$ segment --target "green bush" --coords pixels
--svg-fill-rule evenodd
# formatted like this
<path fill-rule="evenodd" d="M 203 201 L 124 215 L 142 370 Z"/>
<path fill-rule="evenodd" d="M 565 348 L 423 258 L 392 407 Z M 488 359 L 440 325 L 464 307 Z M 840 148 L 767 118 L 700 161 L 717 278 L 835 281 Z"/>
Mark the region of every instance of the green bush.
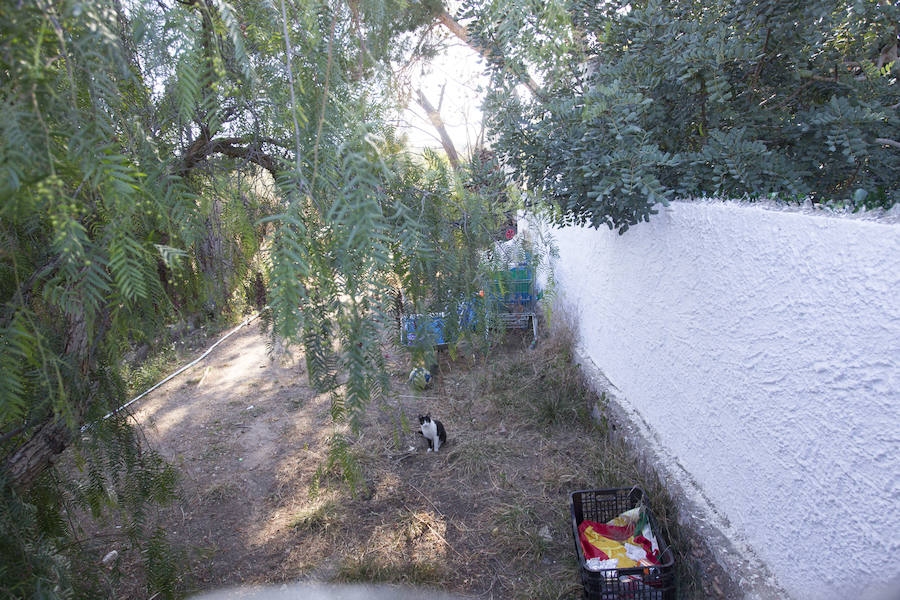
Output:
<path fill-rule="evenodd" d="M 531 2 L 494 3 L 472 0 L 463 8 L 478 43 L 491 50 L 492 85 L 485 107 L 486 119 L 496 139 L 495 148 L 511 174 L 551 203 L 557 222 L 608 226 L 623 232 L 656 212 L 654 206 L 676 197 L 767 198 L 788 202 L 811 201 L 853 208 L 888 208 L 900 199 L 900 123 L 896 25 L 900 18 L 900 5 L 888 2 L 773 0 L 710 2 L 697 1 Z M 518 87 L 526 72 L 539 73 L 544 84 L 538 93 L 523 99 Z"/>

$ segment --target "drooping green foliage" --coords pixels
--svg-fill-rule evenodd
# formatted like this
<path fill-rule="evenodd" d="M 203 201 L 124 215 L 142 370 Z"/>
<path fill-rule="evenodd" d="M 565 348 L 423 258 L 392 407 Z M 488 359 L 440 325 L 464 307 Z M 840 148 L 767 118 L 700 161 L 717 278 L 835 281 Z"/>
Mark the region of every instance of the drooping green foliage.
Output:
<path fill-rule="evenodd" d="M 121 524 L 115 542 L 122 559 L 130 562 L 142 575 L 149 589 L 165 598 L 176 598 L 178 589 L 177 552 L 170 548 L 154 520 L 157 508 L 174 498 L 177 479 L 175 471 L 151 449 L 141 446 L 136 438 L 136 430 L 119 417 L 98 428 L 79 448 L 76 464 L 82 478 L 67 478 L 63 472 L 47 470 L 40 474 L 25 495 L 19 494 L 4 480 L 0 486 L 0 594 L 5 598 L 79 598 L 116 597 L 120 570 L 97 569 L 97 560 L 107 552 L 112 542 L 108 536 L 93 538 L 79 518 L 90 514 L 100 528 Z"/>
<path fill-rule="evenodd" d="M 120 374 L 123 353 L 135 342 L 154 342 L 164 325 L 191 313 L 228 314 L 249 277 L 268 282 L 268 307 L 277 333 L 305 351 L 312 383 L 333 394 L 335 422 L 354 425 L 364 404 L 387 389 L 379 329 L 390 290 L 383 275 L 395 271 L 394 243 L 421 216 L 401 208 L 391 190 L 406 172 L 383 118 L 387 73 L 393 56 L 409 49 L 397 40 L 433 13 L 433 7 L 378 0 L 361 2 L 188 0 L 175 2 L 41 0 L 0 5 L 0 408 L 0 470 L 3 474 L 0 520 L 10 551 L 0 561 L 3 593 L 15 597 L 115 596 L 104 578 L 72 577 L 73 571 L 97 569 L 78 561 L 90 540 L 80 540 L 76 525 L 53 518 L 63 503 L 102 519 L 107 512 L 123 511 L 136 557 L 142 557 L 148 596 L 173 597 L 178 591 L 164 537 L 155 527 L 152 506 L 169 501 L 175 489 L 171 472 L 144 448 L 123 418 L 100 419 L 126 400 Z M 344 434 L 336 427 L 332 462 L 352 476 Z M 67 446 L 80 469 L 53 469 L 50 462 Z M 47 495 L 47 480 L 58 482 Z"/>
<path fill-rule="evenodd" d="M 480 343 L 485 341 L 484 304 L 477 300 L 484 287 L 490 250 L 514 225 L 515 214 L 522 205 L 513 188 L 508 189 L 506 179 L 493 153 L 486 151 L 476 152 L 458 172 L 451 171 L 449 164 L 427 150 L 424 164 L 408 166 L 392 188 L 395 219 L 408 221 L 392 246 L 396 284 L 402 293 L 403 312 L 408 315 L 446 313 L 442 330 L 451 346 L 464 339 Z M 426 367 L 433 363 L 433 340 L 424 339 L 413 347 L 414 362 Z M 460 319 L 460 311 L 471 313 Z M 428 335 L 427 329 L 419 333 Z"/>
<path fill-rule="evenodd" d="M 480 45 L 491 50 L 492 89 L 485 108 L 503 162 L 528 188 L 538 191 L 555 206 L 557 220 L 625 230 L 655 213 L 653 205 L 677 197 L 775 198 L 786 201 L 811 200 L 848 207 L 889 207 L 900 199 L 900 124 L 897 50 L 900 9 L 896 3 L 867 0 L 792 1 L 768 0 L 718 2 L 649 0 L 642 2 L 484 2 L 476 0 L 466 3 L 462 14 Z M 520 85 L 529 72 L 541 80 L 541 90 L 534 95 Z"/>

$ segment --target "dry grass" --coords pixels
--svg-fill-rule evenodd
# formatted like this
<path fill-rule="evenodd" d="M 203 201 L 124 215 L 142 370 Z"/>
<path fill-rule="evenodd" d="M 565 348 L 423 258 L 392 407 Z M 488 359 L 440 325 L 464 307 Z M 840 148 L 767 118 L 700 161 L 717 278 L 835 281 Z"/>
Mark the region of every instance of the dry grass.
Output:
<path fill-rule="evenodd" d="M 406 507 L 393 515 L 393 519 L 376 528 L 363 552 L 357 556 L 345 556 L 333 580 L 345 582 L 399 583 L 413 585 L 423 585 L 439 583 L 447 577 L 440 558 L 444 554 L 439 547 L 446 542 L 443 536 L 446 528 L 442 519 L 427 511 L 414 511 Z"/>
<path fill-rule="evenodd" d="M 252 500 L 265 525 L 242 535 L 243 551 L 241 581 L 259 583 L 305 580 L 353 582 L 386 582 L 438 588 L 465 596 L 556 600 L 577 597 L 580 587 L 568 507 L 571 490 L 639 485 L 645 489 L 667 539 L 677 547 L 682 541 L 672 503 L 658 482 L 644 480 L 630 455 L 588 416 L 596 398 L 585 386 L 570 353 L 570 339 L 560 334 L 541 340 L 534 350 L 528 349 L 530 336 L 513 331 L 486 351 L 460 347 L 453 357 L 441 352 L 434 387 L 420 394 L 410 390 L 405 381 L 410 368 L 404 349 L 390 349 L 394 388 L 391 397 L 368 407 L 358 436 L 342 429 L 358 468 L 361 484 L 352 494 L 335 467 L 326 468 L 329 436 L 335 431 L 330 421 L 328 397 L 312 395 L 301 402 L 284 395 L 289 445 L 277 463 L 272 490 L 266 498 Z M 424 438 L 416 434 L 418 414 L 428 413 L 445 424 L 449 441 L 436 453 L 427 453 Z M 693 574 L 680 570 L 681 598 L 695 597 Z M 207 489 L 207 499 L 228 495 L 229 487 Z"/>
<path fill-rule="evenodd" d="M 348 533 L 365 553 L 343 552 L 335 580 L 394 582 L 439 586 L 460 593 L 494 597 L 554 599 L 575 597 L 580 589 L 568 508 L 569 492 L 578 489 L 641 485 L 646 490 L 668 540 L 680 541 L 672 503 L 657 482 L 645 480 L 624 447 L 609 439 L 604 426 L 590 418 L 590 408 L 598 399 L 585 387 L 579 370 L 572 360 L 570 341 L 565 334 L 543 339 L 534 351 L 527 348 L 529 340 L 514 331 L 487 353 L 459 352 L 455 360 L 442 353 L 435 387 L 419 395 L 407 390 L 398 376 L 396 397 L 389 403 L 390 408 L 370 409 L 368 422 L 353 449 L 363 458 L 365 477 L 373 490 L 343 516 L 345 533 L 352 528 L 370 530 L 367 540 Z M 437 454 L 426 453 L 424 442 L 400 423 L 415 423 L 416 414 L 429 412 L 446 425 L 449 443 Z M 691 573 L 683 573 L 683 597 L 693 596 Z M 410 515 L 427 515 L 428 526 L 410 519 Z"/>
<path fill-rule="evenodd" d="M 340 516 L 338 512 L 339 508 L 336 501 L 329 499 L 328 500 L 320 501 L 313 505 L 305 508 L 299 511 L 293 516 L 289 522 L 289 526 L 297 530 L 320 531 L 324 531 L 339 521 Z"/>
<path fill-rule="evenodd" d="M 467 436 L 461 435 L 447 451 L 447 468 L 465 480 L 473 477 L 488 476 L 496 465 L 501 462 L 504 455 L 512 451 L 507 444 L 487 436 Z"/>
<path fill-rule="evenodd" d="M 378 583 L 389 583 L 415 585 L 433 585 L 441 582 L 446 576 L 439 565 L 426 562 L 408 561 L 396 562 L 383 562 L 379 560 L 360 559 L 348 558 L 342 563 L 334 580 L 347 583 L 361 583 L 365 582 Z"/>

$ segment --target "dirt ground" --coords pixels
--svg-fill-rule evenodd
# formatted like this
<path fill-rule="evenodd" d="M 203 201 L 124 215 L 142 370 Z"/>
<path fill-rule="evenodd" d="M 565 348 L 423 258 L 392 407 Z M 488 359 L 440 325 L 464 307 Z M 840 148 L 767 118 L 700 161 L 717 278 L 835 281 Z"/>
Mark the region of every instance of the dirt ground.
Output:
<path fill-rule="evenodd" d="M 327 464 L 329 438 L 336 430 L 330 415 L 331 399 L 310 389 L 301 361 L 276 361 L 267 354 L 267 337 L 252 323 L 218 346 L 206 359 L 141 401 L 134 413 L 150 443 L 182 472 L 182 501 L 163 515 L 171 541 L 187 550 L 185 588 L 198 592 L 242 584 L 276 584 L 295 581 L 378 581 L 430 587 L 479 598 L 574 598 L 580 589 L 568 511 L 568 493 L 577 488 L 615 486 L 619 477 L 606 463 L 609 458 L 591 448 L 598 434 L 581 409 L 567 424 L 566 406 L 551 406 L 540 412 L 521 404 L 530 389 L 539 391 L 547 372 L 534 365 L 560 350 L 547 341 L 529 351 L 529 338 L 514 333 L 488 354 L 442 354 L 434 386 L 422 393 L 411 390 L 403 376 L 409 372 L 408 355 L 400 347 L 386 350 L 393 377 L 391 394 L 382 402 L 370 403 L 359 435 L 348 438 L 365 484 L 354 493 Z M 428 412 L 446 425 L 448 444 L 432 454 L 418 431 L 417 415 Z"/>

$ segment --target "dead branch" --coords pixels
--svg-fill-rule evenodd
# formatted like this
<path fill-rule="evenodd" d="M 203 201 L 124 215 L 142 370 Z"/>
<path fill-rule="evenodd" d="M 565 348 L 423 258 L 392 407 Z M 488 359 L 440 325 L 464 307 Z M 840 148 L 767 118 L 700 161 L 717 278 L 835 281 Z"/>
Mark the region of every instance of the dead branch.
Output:
<path fill-rule="evenodd" d="M 424 110 L 432 124 L 438 132 L 443 147 L 454 170 L 458 170 L 460 165 L 458 155 L 454 145 L 446 130 L 445 125 L 438 110 L 428 101 L 421 89 L 417 90 L 417 101 Z"/>

